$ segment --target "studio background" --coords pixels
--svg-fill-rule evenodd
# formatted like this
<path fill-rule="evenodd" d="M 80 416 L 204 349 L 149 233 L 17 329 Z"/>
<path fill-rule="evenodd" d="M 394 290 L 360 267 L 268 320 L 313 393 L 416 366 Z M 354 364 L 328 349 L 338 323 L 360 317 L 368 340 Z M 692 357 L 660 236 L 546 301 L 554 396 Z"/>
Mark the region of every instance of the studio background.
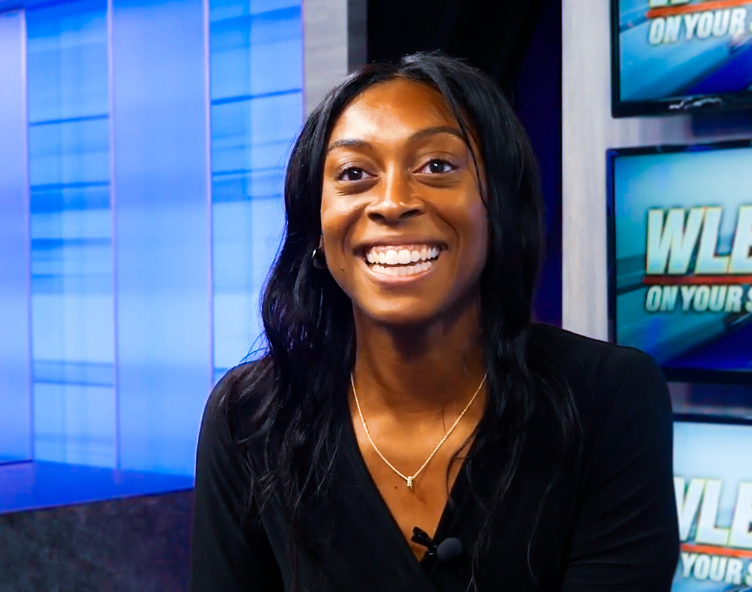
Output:
<path fill-rule="evenodd" d="M 629 146 L 752 138 L 750 114 L 613 119 L 610 110 L 609 2 L 602 0 L 459 1 L 331 0 L 0 0 L 0 386 L 0 592 L 114 590 L 184 590 L 187 586 L 193 466 L 199 422 L 209 390 L 222 373 L 259 347 L 258 295 L 283 233 L 282 180 L 286 157 L 307 112 L 350 70 L 369 61 L 393 60 L 410 51 L 441 49 L 483 69 L 501 84 L 530 135 L 542 169 L 548 240 L 535 305 L 535 318 L 596 338 L 608 339 L 605 150 Z M 752 426 L 709 426 L 676 423 L 678 477 L 719 478 L 735 485 L 751 478 L 742 463 L 725 463 L 716 475 L 707 454 L 698 466 L 691 454 L 701 447 L 721 455 L 720 442 L 746 447 Z M 688 399 L 752 401 L 749 386 L 673 384 L 675 406 Z M 727 490 L 720 503 L 719 523 L 729 523 L 734 506 Z"/>

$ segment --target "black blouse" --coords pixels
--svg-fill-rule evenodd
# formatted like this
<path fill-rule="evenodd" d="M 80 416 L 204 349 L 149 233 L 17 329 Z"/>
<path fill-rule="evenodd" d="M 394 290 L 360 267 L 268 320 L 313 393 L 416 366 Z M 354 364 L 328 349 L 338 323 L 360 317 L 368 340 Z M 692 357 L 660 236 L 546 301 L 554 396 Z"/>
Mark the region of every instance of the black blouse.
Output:
<path fill-rule="evenodd" d="M 558 357 L 575 398 L 583 428 L 581 453 L 561 447 L 555 416 L 542 405 L 531 420 L 518 469 L 501 504 L 494 510 L 488 546 L 481 556 L 474 581 L 479 592 L 545 591 L 556 592 L 669 592 L 680 545 L 672 475 L 672 422 L 670 401 L 665 381 L 652 359 L 644 353 L 595 341 L 559 329 L 537 327 Z M 314 548 L 296 554 L 301 591 L 312 592 L 380 590 L 391 592 L 439 591 L 454 592 L 472 590 L 469 552 L 483 527 L 483 514 L 477 500 L 491 499 L 491 488 L 504 464 L 506 448 L 484 448 L 473 463 L 471 476 L 464 466 L 454 484 L 433 540 L 458 537 L 466 551 L 458 558 L 444 562 L 429 554 L 418 562 L 373 482 L 359 450 L 349 414 L 343 414 L 343 434 L 336 458 L 328 502 L 305 509 L 303 529 Z M 198 446 L 190 587 L 191 592 L 289 591 L 292 579 L 287 546 L 298 540 L 290 536 L 282 507 L 269 502 L 257 519 L 241 520 L 240 515 L 249 479 L 216 410 L 224 379 L 214 390 L 206 407 Z M 241 366 L 230 372 L 247 371 Z"/>

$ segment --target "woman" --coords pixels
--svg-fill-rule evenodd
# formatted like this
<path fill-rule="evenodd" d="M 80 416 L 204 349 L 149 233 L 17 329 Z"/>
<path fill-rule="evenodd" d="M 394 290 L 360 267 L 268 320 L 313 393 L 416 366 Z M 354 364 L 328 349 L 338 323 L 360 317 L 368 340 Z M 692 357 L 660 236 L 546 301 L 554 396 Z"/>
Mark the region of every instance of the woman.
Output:
<path fill-rule="evenodd" d="M 365 66 L 334 89 L 308 118 L 291 154 L 285 186 L 287 233 L 265 289 L 262 308 L 268 351 L 260 360 L 233 369 L 218 383 L 207 404 L 198 449 L 191 585 L 192 592 L 413 590 L 669 591 L 679 551 L 672 477 L 672 423 L 668 392 L 659 371 L 647 355 L 531 323 L 531 301 L 542 247 L 541 206 L 535 160 L 524 131 L 499 90 L 484 75 L 450 58 L 417 54 L 396 65 Z"/>

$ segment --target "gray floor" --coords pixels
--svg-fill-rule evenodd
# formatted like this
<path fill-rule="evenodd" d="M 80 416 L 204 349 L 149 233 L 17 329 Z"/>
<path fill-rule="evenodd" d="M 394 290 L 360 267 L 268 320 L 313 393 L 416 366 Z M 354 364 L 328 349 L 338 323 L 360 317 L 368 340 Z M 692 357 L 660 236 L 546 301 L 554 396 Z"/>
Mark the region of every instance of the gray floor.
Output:
<path fill-rule="evenodd" d="M 193 493 L 189 491 L 152 496 L 140 497 L 37 511 L 0 515 L 0 592 L 169 592 L 186 590 L 188 580 L 190 523 Z"/>

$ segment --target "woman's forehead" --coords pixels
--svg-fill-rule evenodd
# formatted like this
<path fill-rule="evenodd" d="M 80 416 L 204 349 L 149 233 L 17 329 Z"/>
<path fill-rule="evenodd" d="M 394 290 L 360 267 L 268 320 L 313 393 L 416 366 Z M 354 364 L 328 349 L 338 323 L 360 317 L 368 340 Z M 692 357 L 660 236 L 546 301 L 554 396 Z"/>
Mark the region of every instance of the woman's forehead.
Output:
<path fill-rule="evenodd" d="M 431 127 L 444 126 L 459 129 L 459 125 L 447 102 L 438 91 L 423 84 L 402 79 L 396 79 L 385 82 L 378 83 L 366 89 L 359 95 L 342 111 L 332 130 L 331 140 L 337 140 L 347 137 L 379 136 Z"/>

